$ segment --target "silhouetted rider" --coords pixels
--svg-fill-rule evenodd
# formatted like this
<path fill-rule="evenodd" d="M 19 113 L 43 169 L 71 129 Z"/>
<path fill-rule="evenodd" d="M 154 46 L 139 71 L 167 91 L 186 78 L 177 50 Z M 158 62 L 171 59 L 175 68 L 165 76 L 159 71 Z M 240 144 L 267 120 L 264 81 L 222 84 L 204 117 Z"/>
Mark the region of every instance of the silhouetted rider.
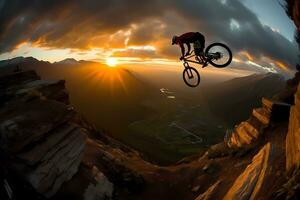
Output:
<path fill-rule="evenodd" d="M 180 58 L 181 61 L 184 57 L 189 55 L 190 54 L 191 46 L 190 44 L 193 43 L 193 44 L 195 55 L 199 55 L 198 56 L 202 54 L 205 46 L 205 36 L 198 32 L 190 32 L 183 34 L 180 36 L 173 36 L 172 41 L 172 45 L 176 44 L 179 45 L 181 49 L 182 55 Z M 186 54 L 185 55 L 185 51 L 184 44 L 186 44 L 188 48 L 188 50 Z"/>

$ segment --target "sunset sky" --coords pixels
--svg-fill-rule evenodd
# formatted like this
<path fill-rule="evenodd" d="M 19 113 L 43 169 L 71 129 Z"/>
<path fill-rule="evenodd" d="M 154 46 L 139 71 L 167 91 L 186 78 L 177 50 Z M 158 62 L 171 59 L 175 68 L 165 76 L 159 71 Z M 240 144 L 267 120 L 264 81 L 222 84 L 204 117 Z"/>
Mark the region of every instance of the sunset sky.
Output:
<path fill-rule="evenodd" d="M 246 67 L 255 71 L 287 72 L 294 68 L 297 61 L 299 52 L 294 37 L 295 27 L 282 8 L 283 1 L 277 0 L 148 0 L 67 0 L 63 1 L 57 0 L 30 1 L 18 0 L 0 0 L 0 60 L 12 58 L 18 56 L 32 56 L 38 59 L 54 62 L 72 57 L 78 60 L 94 60 L 102 62 L 111 61 L 115 64 L 130 63 L 156 63 L 169 65 L 174 62 L 179 61 L 180 51 L 177 47 L 171 45 L 171 39 L 173 35 L 179 35 L 185 32 L 194 31 L 202 32 L 206 36 L 207 44 L 214 42 L 224 42 L 232 49 L 234 56 L 233 67 L 240 68 Z"/>

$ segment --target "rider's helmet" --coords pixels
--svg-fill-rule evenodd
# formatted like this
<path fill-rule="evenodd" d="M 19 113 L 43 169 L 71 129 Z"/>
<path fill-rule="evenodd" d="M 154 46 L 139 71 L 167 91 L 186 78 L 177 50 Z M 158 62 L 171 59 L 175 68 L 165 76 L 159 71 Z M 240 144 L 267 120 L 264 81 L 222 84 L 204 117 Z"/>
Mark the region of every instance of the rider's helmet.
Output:
<path fill-rule="evenodd" d="M 176 44 L 177 36 L 173 36 L 172 41 L 172 45 Z"/>

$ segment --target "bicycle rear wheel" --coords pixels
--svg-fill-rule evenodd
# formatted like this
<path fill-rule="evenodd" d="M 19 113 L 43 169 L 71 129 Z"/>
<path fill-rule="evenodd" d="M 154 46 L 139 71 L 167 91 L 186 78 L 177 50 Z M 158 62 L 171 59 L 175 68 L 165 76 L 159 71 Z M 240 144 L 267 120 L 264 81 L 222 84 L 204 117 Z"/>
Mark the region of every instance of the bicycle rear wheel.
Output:
<path fill-rule="evenodd" d="M 218 43 L 213 43 L 206 48 L 205 53 L 208 57 L 210 56 L 213 58 L 208 58 L 208 62 L 215 67 L 220 68 L 226 67 L 227 66 L 231 63 L 232 59 L 232 53 L 228 46 L 224 45 L 226 44 Z"/>
<path fill-rule="evenodd" d="M 200 81 L 200 76 L 198 72 L 195 68 L 191 67 L 186 67 L 183 72 L 183 79 L 186 84 L 191 87 L 197 87 L 199 85 Z"/>

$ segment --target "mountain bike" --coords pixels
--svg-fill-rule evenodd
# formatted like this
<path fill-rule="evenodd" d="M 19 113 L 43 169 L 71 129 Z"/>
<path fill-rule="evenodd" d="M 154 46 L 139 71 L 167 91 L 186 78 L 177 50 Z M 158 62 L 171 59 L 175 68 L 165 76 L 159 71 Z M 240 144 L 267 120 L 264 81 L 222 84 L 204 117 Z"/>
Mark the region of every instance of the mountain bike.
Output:
<path fill-rule="evenodd" d="M 199 85 L 200 81 L 200 75 L 198 71 L 193 67 L 190 66 L 190 63 L 194 63 L 197 64 L 202 65 L 202 68 L 207 67 L 208 63 L 212 65 L 217 68 L 222 68 L 226 67 L 231 63 L 232 59 L 232 53 L 228 46 L 222 43 L 211 43 L 205 50 L 201 55 L 195 55 L 193 50 L 190 55 L 189 55 L 183 58 L 183 65 L 185 69 L 184 68 L 183 75 L 183 79 L 186 84 L 191 87 L 196 87 Z"/>

